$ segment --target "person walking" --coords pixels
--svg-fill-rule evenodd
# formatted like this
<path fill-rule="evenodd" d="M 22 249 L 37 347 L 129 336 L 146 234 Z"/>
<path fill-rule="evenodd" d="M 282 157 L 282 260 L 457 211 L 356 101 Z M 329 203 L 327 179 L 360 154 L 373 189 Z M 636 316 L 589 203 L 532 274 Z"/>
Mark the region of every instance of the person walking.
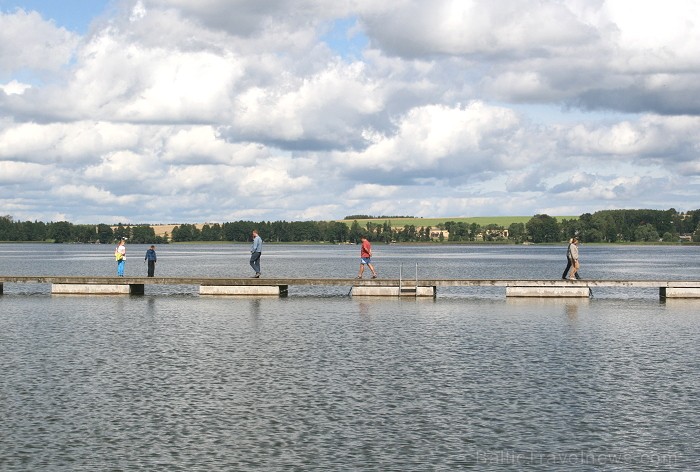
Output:
<path fill-rule="evenodd" d="M 372 274 L 373 279 L 377 278 L 377 274 L 371 262 L 371 244 L 366 237 L 362 236 L 361 239 L 362 242 L 361 247 L 361 254 L 359 274 L 356 278 L 361 279 L 363 275 L 365 269 L 365 265 L 368 266 Z"/>
<path fill-rule="evenodd" d="M 124 239 L 120 239 L 119 243 L 115 250 L 115 257 L 117 264 L 117 276 L 124 277 L 124 272 L 126 256 L 126 252 L 125 241 Z"/>
<path fill-rule="evenodd" d="M 151 245 L 149 249 L 146 252 L 144 260 L 148 263 L 148 270 L 147 277 L 154 277 L 155 266 L 157 261 L 157 257 L 155 249 L 156 249 L 154 245 Z"/>
<path fill-rule="evenodd" d="M 254 278 L 259 278 L 261 274 L 260 262 L 262 247 L 262 240 L 258 233 L 257 229 L 252 231 L 253 241 L 251 249 L 250 265 L 255 272 Z"/>
<path fill-rule="evenodd" d="M 579 269 L 579 261 L 578 242 L 578 238 L 574 237 L 571 244 L 569 246 L 569 252 L 571 260 L 571 270 L 568 279 L 570 280 L 574 280 L 579 278 L 577 273 Z"/>
<path fill-rule="evenodd" d="M 574 240 L 575 239 L 571 238 L 568 245 L 567 250 L 567 264 L 565 269 L 562 275 L 562 279 L 566 279 L 568 278 L 568 274 L 572 265 L 571 250 L 571 246 Z M 580 277 L 578 273 L 575 274 L 576 279 L 580 279 Z"/>

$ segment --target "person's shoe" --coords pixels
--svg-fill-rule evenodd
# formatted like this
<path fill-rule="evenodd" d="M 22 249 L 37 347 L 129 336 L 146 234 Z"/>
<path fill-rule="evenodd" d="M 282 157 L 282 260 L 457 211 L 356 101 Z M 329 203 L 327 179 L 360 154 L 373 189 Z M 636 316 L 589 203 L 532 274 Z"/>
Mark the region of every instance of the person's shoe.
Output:
<path fill-rule="evenodd" d="M 375 275 L 374 275 L 370 278 L 375 279 L 377 278 L 377 277 L 376 273 Z"/>
<path fill-rule="evenodd" d="M 354 278 L 358 279 L 362 279 L 362 277 L 360 276 L 358 276 Z"/>

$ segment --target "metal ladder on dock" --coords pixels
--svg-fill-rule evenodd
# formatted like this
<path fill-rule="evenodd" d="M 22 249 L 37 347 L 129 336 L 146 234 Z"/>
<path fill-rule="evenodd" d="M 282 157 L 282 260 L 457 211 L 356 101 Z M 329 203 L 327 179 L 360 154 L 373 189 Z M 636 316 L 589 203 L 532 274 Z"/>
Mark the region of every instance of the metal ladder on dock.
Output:
<path fill-rule="evenodd" d="M 417 295 L 418 280 L 417 267 L 417 262 L 415 268 L 415 282 L 413 286 L 404 286 L 403 281 L 402 268 L 403 270 L 403 265 L 401 262 L 400 266 L 399 283 L 399 296 L 412 296 L 416 297 Z"/>

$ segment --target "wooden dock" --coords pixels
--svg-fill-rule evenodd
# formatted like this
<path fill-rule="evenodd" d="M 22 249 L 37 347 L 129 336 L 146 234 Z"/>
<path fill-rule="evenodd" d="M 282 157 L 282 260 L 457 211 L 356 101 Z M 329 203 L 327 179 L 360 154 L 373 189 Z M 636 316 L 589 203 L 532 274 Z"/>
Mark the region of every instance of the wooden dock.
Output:
<path fill-rule="evenodd" d="M 0 295 L 3 291 L 3 285 L 9 283 L 25 283 L 51 284 L 53 294 L 144 294 L 145 285 L 187 285 L 198 286 L 200 295 L 286 295 L 289 286 L 340 286 L 351 287 L 351 293 L 356 296 L 412 296 L 416 297 L 435 296 L 439 287 L 505 287 L 507 297 L 537 297 L 554 298 L 589 297 L 592 289 L 599 287 L 642 288 L 658 288 L 660 298 L 700 298 L 700 281 L 638 280 L 535 280 L 513 279 L 419 279 L 413 280 L 391 279 L 313 278 L 219 278 L 197 277 L 169 277 L 61 276 L 0 276 Z"/>

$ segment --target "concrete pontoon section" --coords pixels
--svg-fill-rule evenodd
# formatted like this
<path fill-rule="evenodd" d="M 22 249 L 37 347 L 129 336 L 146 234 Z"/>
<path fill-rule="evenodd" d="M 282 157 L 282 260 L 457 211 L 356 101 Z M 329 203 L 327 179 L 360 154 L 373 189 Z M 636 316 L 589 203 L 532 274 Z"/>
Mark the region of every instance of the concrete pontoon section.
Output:
<path fill-rule="evenodd" d="M 51 287 L 51 294 L 58 294 L 93 295 L 99 295 L 144 294 L 144 284 L 58 284 L 54 283 Z"/>
<path fill-rule="evenodd" d="M 586 298 L 590 296 L 590 289 L 586 286 L 581 287 L 579 286 L 508 286 L 506 289 L 506 297 L 528 297 L 551 298 Z"/>
<path fill-rule="evenodd" d="M 684 287 L 671 286 L 667 287 L 660 287 L 660 298 L 664 299 L 669 298 L 700 298 L 700 287 Z"/>
<path fill-rule="evenodd" d="M 281 286 L 277 285 L 257 285 L 237 286 L 235 285 L 219 286 L 201 285 L 199 290 L 200 295 L 242 296 L 286 296 L 288 292 L 288 286 L 284 285 Z"/>
<path fill-rule="evenodd" d="M 354 286 L 351 292 L 353 296 L 388 296 L 397 297 L 401 296 L 420 297 L 434 297 L 436 293 L 435 287 L 429 286 L 410 287 L 388 286 Z"/>

